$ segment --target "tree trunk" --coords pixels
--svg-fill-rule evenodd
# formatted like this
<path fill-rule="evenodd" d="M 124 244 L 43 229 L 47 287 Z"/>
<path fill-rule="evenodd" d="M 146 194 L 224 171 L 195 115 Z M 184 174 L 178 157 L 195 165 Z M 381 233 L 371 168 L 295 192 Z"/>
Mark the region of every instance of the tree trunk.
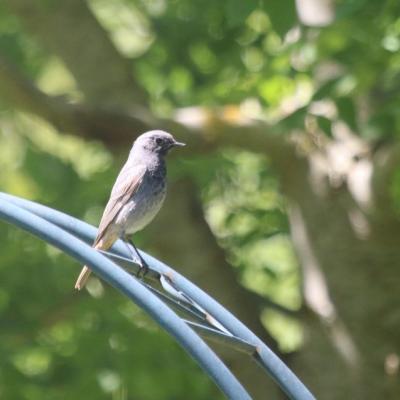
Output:
<path fill-rule="evenodd" d="M 363 176 L 357 173 L 357 161 L 346 170 L 339 185 L 334 185 L 330 180 L 334 167 L 330 171 L 330 176 L 325 171 L 317 170 L 310 157 L 310 167 L 302 169 L 303 177 L 298 183 L 287 180 L 284 189 L 292 201 L 290 218 L 293 241 L 303 267 L 304 277 L 304 294 L 311 311 L 306 319 L 305 347 L 298 353 L 293 362 L 294 368 L 307 383 L 318 398 L 329 399 L 349 398 L 354 399 L 400 399 L 399 361 L 400 347 L 400 316 L 398 295 L 400 282 L 400 253 L 398 241 L 400 226 L 389 202 L 384 209 L 375 209 L 372 189 L 370 198 L 364 198 L 367 202 L 360 202 L 355 189 L 355 177 Z M 359 162 L 370 164 L 371 169 L 378 170 L 379 166 L 370 157 Z M 373 182 L 364 177 L 356 184 L 368 186 Z M 315 178 L 319 173 L 322 178 L 316 186 Z"/>

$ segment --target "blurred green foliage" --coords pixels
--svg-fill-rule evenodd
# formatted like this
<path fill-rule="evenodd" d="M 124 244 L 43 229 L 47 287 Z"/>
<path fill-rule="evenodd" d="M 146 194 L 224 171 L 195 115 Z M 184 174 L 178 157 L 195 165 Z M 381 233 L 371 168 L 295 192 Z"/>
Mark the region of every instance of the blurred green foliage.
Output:
<path fill-rule="evenodd" d="M 89 0 L 89 5 L 122 54 L 133 60 L 132 71 L 149 94 L 153 111 L 162 116 L 169 116 L 175 108 L 195 105 L 218 106 L 235 103 L 244 114 L 274 123 L 282 131 L 303 127 L 311 118 L 321 131 L 330 136 L 332 123 L 339 116 L 349 127 L 371 139 L 382 139 L 400 132 L 400 101 L 397 95 L 400 81 L 400 5 L 397 1 L 349 0 L 337 1 L 337 19 L 331 26 L 321 29 L 298 26 L 293 1 L 243 1 L 233 0 L 196 2 L 188 0 Z M 67 398 L 126 399 L 131 392 L 139 399 L 188 399 L 220 398 L 217 390 L 178 346 L 124 298 L 94 279 L 89 287 L 89 296 L 78 296 L 71 290 L 79 266 L 58 251 L 12 227 L 0 223 L 2 242 L 0 256 L 0 397 L 6 399 L 63 399 Z M 288 222 L 277 179 L 262 156 L 228 148 L 220 153 L 171 164 L 172 179 L 184 173 L 194 177 L 203 189 L 204 207 L 209 224 L 245 286 L 292 309 L 301 307 L 298 268 L 288 236 Z M 0 98 L 0 190 L 36 200 L 97 224 L 116 174 L 126 154 L 114 156 L 101 144 L 58 133 L 45 122 L 11 109 L 5 98 Z M 75 100 L 83 97 L 65 67 L 45 51 L 21 27 L 18 19 L 0 4 L 0 51 L 45 91 L 54 95 L 65 93 Z M 292 351 L 301 344 L 301 325 L 267 309 L 261 317 L 284 351 Z M 400 182 L 398 178 L 392 193 L 398 198 Z M 334 112 L 326 112 L 318 105 L 333 106 Z"/>

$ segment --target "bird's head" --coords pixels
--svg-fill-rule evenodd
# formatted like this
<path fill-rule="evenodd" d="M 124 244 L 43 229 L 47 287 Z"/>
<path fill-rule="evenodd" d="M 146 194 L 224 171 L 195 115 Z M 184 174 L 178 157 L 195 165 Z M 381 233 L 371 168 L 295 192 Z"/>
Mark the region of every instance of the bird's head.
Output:
<path fill-rule="evenodd" d="M 172 135 L 167 132 L 160 130 L 154 130 L 145 133 L 139 136 L 134 142 L 133 149 L 137 149 L 159 155 L 164 156 L 174 147 L 178 147 L 185 146 L 185 144 L 180 142 L 176 141 Z"/>

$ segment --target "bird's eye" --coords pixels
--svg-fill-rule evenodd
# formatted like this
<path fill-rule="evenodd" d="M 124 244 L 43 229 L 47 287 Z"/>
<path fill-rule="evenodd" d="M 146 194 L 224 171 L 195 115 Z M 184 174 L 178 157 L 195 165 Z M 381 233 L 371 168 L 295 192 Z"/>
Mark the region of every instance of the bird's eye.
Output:
<path fill-rule="evenodd" d="M 155 142 L 156 140 L 156 144 L 161 145 L 162 143 L 162 139 L 160 138 L 156 138 Z"/>

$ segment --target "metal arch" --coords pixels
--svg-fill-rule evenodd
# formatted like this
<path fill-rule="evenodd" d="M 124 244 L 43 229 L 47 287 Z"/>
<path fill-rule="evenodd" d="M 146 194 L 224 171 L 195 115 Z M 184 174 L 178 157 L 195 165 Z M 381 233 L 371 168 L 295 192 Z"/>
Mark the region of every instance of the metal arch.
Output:
<path fill-rule="evenodd" d="M 142 256 L 151 269 L 151 278 L 156 279 L 167 277 L 169 287 L 163 287 L 176 299 L 166 296 L 149 286 L 149 290 L 168 304 L 182 313 L 191 317 L 192 321 L 181 320 L 195 330 L 202 336 L 208 339 L 216 340 L 251 355 L 258 363 L 278 384 L 288 397 L 295 400 L 314 400 L 315 398 L 303 384 L 283 362 L 251 331 L 228 311 L 208 295 L 188 280 L 168 266 L 140 250 Z M 95 236 L 97 231 L 94 227 L 77 219 L 60 212 L 36 203 L 0 192 L 0 204 L 9 202 L 46 220 L 54 228 L 62 228 L 61 234 L 70 233 L 86 242 L 91 243 Z M 133 263 L 124 244 L 118 241 L 109 252 L 102 253 L 119 265 L 132 270 L 137 270 L 138 266 Z M 201 364 L 203 368 L 217 383 L 222 388 L 215 377 L 209 371 L 209 365 Z M 93 268 L 99 275 L 108 280 L 103 270 Z M 229 394 L 222 389 L 231 399 L 250 397 L 237 397 L 238 393 Z M 135 284 L 141 286 L 138 281 L 131 277 Z M 193 352 L 182 343 L 181 344 L 193 355 Z M 70 252 L 76 258 L 83 260 L 74 253 Z M 96 251 L 89 249 L 97 255 L 102 255 Z M 45 239 L 56 245 L 54 240 Z M 118 286 L 119 289 L 127 293 L 122 287 Z M 226 368 L 224 364 L 217 358 L 220 363 Z M 0 217 L 3 215 L 0 207 Z M 43 237 L 43 232 L 37 235 Z M 22 227 L 31 231 L 31 228 Z M 180 339 L 170 331 L 179 340 Z"/>
<path fill-rule="evenodd" d="M 47 221 L 7 201 L 0 201 L 0 215 L 3 219 L 32 233 L 61 249 L 81 262 L 87 264 L 106 281 L 126 295 L 149 314 L 157 322 L 172 335 L 192 356 L 211 377 L 220 388 L 229 398 L 241 400 L 251 400 L 250 396 L 230 371 L 201 338 L 168 307 L 139 282 L 129 274 L 122 269 L 117 267 L 112 261 L 75 237 Z"/>

